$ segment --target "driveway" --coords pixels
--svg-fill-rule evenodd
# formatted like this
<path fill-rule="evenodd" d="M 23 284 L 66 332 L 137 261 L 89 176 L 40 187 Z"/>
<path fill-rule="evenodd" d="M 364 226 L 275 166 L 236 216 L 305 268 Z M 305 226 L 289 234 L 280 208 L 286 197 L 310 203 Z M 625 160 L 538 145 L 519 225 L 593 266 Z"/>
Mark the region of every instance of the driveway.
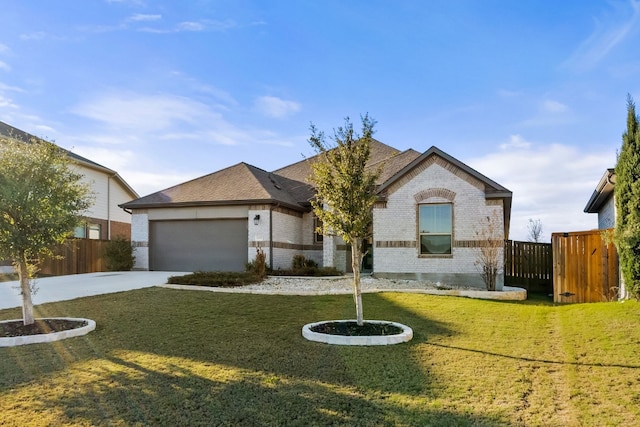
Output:
<path fill-rule="evenodd" d="M 185 272 L 143 271 L 134 271 L 132 272 L 104 272 L 42 278 L 34 280 L 37 291 L 32 297 L 34 305 L 50 302 L 73 299 L 83 297 L 150 287 L 167 283 L 167 279 L 171 276 L 189 274 Z M 0 309 L 16 307 L 21 307 L 22 303 L 18 281 L 0 282 Z"/>

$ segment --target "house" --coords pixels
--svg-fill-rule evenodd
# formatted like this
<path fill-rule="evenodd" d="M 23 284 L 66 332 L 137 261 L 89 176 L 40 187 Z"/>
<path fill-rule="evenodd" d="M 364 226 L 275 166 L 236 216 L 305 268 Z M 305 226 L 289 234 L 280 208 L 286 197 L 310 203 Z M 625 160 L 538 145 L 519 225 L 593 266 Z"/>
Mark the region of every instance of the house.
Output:
<path fill-rule="evenodd" d="M 117 172 L 72 152 L 65 150 L 71 161 L 83 176 L 83 180 L 89 184 L 95 198 L 94 204 L 85 214 L 86 225 L 76 230 L 75 237 L 80 238 L 109 240 L 114 237 L 121 236 L 129 239 L 131 234 L 131 215 L 117 206 L 139 196 Z M 28 133 L 0 121 L 0 136 L 7 137 L 23 141 L 28 143 L 34 139 L 40 139 Z"/>
<path fill-rule="evenodd" d="M 132 238 L 136 259 L 136 269 L 151 270 L 195 271 L 199 270 L 240 271 L 255 255 L 258 248 L 263 249 L 271 268 L 289 268 L 294 255 L 302 254 L 324 266 L 333 266 L 349 272 L 349 249 L 338 237 L 316 234 L 317 222 L 309 202 L 315 191 L 308 183 L 312 158 L 270 172 L 242 163 L 123 204 L 123 208 L 132 212 Z M 500 240 L 508 238 L 512 192 L 435 147 L 422 153 L 412 150 L 401 151 L 374 140 L 368 167 L 382 167 L 378 188 L 379 200 L 374 208 L 372 238 L 365 243 L 371 254 L 362 267 L 384 277 L 417 278 L 448 283 L 484 286 L 476 264 L 478 248 L 484 243 L 477 238 L 478 226 L 487 217 L 497 218 L 495 226 Z M 498 288 L 503 284 L 503 274 L 498 276 Z"/>
<path fill-rule="evenodd" d="M 615 227 L 616 216 L 614 190 L 615 180 L 615 168 L 607 169 L 597 185 L 593 193 L 584 209 L 584 213 L 598 213 L 598 229 L 607 229 Z"/>

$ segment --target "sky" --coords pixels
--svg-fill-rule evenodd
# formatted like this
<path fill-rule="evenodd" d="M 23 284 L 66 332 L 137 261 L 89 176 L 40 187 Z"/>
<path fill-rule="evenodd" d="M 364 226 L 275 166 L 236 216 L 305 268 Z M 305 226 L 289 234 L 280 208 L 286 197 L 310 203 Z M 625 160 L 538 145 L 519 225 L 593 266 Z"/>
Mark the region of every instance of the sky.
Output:
<path fill-rule="evenodd" d="M 514 192 L 510 238 L 527 241 L 529 220 L 541 221 L 544 241 L 550 241 L 551 233 L 597 229 L 597 215 L 582 212 L 606 168 L 614 167 L 626 126 L 627 96 L 640 100 L 640 0 L 533 0 L 182 0 L 3 0 L 0 16 L 0 121 L 47 139 L 118 172 L 127 183 L 142 196 L 245 161 L 269 172 L 315 154 L 308 141 L 311 123 L 329 135 L 349 117 L 357 128 L 364 113 L 377 120 L 375 138 L 400 150 L 412 149 L 423 152 L 435 146 Z"/>

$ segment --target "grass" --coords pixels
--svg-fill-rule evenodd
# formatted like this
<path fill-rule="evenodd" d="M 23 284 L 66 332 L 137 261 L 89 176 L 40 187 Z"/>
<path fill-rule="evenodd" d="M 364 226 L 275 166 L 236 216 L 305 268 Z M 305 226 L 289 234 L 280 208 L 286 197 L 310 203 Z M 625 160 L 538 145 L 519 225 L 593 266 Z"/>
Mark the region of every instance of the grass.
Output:
<path fill-rule="evenodd" d="M 555 306 L 542 297 L 517 304 L 450 297 L 393 293 L 363 295 L 365 318 L 400 322 L 414 328 L 412 342 L 388 347 L 339 347 L 307 341 L 301 336 L 301 326 L 312 321 L 353 318 L 353 304 L 351 296 L 300 297 L 229 294 L 151 288 L 36 306 L 38 316 L 88 317 L 97 321 L 97 329 L 86 336 L 53 343 L 0 349 L 0 411 L 3 425 L 118 425 L 321 426 L 330 425 L 363 426 L 557 425 L 570 426 L 638 425 L 640 417 L 640 303 L 634 302 Z M 0 319 L 20 317 L 19 309 L 0 310 Z"/>

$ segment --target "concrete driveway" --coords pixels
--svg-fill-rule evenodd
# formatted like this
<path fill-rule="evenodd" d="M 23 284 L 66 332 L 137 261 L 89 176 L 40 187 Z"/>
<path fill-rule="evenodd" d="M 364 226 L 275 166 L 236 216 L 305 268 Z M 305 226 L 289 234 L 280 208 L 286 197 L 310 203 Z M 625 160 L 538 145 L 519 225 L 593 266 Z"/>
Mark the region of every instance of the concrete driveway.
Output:
<path fill-rule="evenodd" d="M 37 291 L 32 297 L 34 305 L 50 302 L 66 300 L 95 295 L 125 291 L 165 284 L 170 276 L 189 274 L 185 272 L 138 271 L 131 272 L 104 272 L 42 278 L 34 280 Z M 0 282 L 0 309 L 16 307 L 21 307 L 22 301 L 17 280 L 10 282 Z"/>

